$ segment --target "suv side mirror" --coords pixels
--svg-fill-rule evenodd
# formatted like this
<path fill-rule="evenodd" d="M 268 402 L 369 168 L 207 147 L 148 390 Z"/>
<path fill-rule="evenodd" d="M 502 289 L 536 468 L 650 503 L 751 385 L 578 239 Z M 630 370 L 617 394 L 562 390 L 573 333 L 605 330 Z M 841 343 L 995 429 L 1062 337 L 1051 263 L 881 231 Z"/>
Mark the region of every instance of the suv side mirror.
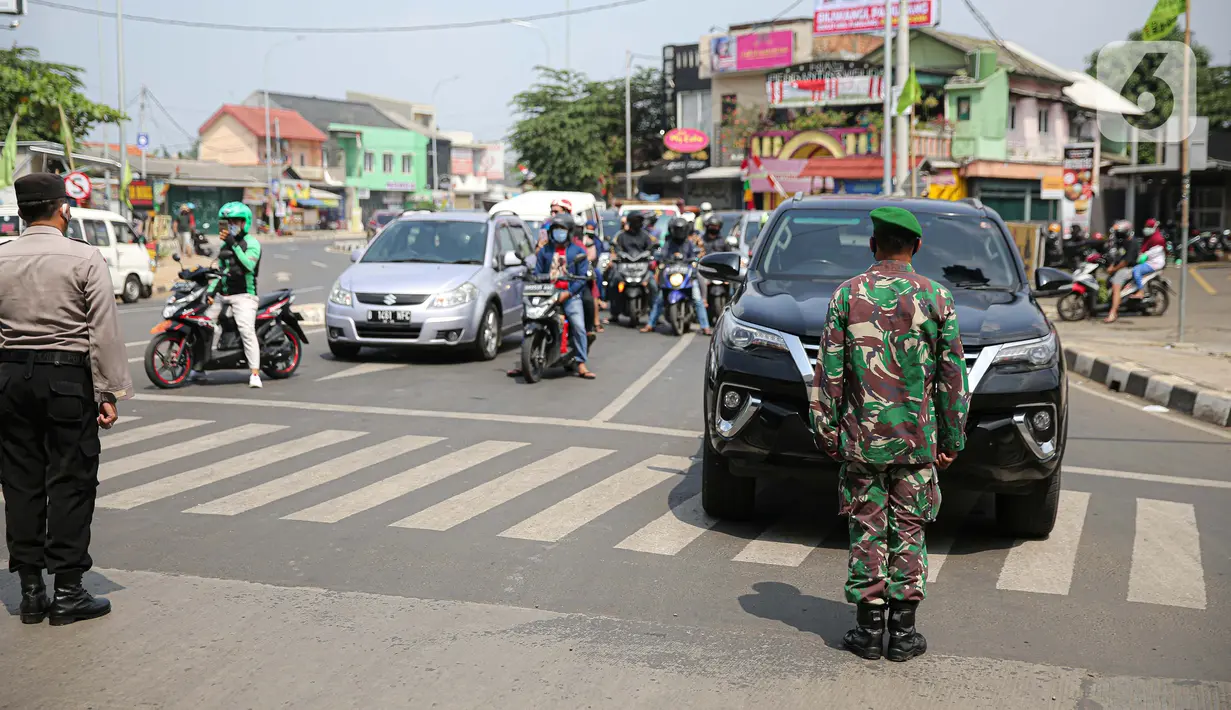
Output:
<path fill-rule="evenodd" d="M 508 268 L 522 266 L 523 262 L 516 254 L 514 251 L 509 251 L 504 254 L 502 261 L 503 266 Z"/>
<path fill-rule="evenodd" d="M 741 255 L 736 252 L 720 252 L 705 256 L 699 263 L 698 272 L 707 279 L 735 282 L 742 282 L 746 276 L 741 272 Z"/>
<path fill-rule="evenodd" d="M 1062 290 L 1064 286 L 1073 284 L 1073 279 L 1072 275 L 1062 270 L 1050 267 L 1038 267 L 1035 272 L 1035 295 L 1055 294 Z"/>

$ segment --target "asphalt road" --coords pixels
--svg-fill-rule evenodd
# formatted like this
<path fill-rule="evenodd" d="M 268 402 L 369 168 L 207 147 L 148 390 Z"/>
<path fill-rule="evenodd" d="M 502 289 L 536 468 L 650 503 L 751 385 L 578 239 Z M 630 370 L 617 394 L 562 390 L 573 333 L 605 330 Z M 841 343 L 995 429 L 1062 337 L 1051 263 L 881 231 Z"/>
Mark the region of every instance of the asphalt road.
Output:
<path fill-rule="evenodd" d="M 795 707 L 1200 708 L 1231 707 L 1231 435 L 1074 382 L 1060 524 L 1048 541 L 1017 541 L 994 534 L 988 497 L 946 495 L 941 518 L 930 532 L 931 582 L 919 624 L 930 640 L 930 655 L 905 666 L 860 661 L 837 649 L 854 613 L 842 600 L 846 542 L 831 481 L 776 481 L 762 491 L 755 523 L 717 522 L 698 512 L 701 376 L 708 338 L 643 335 L 612 326 L 592 352 L 596 381 L 559 377 L 531 386 L 505 377 L 515 343 L 494 362 L 477 364 L 456 353 L 369 356 L 364 363 L 336 362 L 318 335 L 296 377 L 250 392 L 239 374 L 211 373 L 210 383 L 166 394 L 149 386 L 138 362 L 132 365 L 139 395 L 122 409 L 128 419 L 106 434 L 89 586 L 113 599 L 116 611 L 106 619 L 53 630 L 0 619 L 0 707 L 506 707 L 527 708 Z M 265 272 L 286 271 L 296 288 L 328 287 L 348 260 L 316 243 L 271 246 Z M 125 327 L 137 341 L 159 314 L 125 308 Z M 16 579 L 0 575 L 0 600 L 15 614 L 19 596 Z"/>

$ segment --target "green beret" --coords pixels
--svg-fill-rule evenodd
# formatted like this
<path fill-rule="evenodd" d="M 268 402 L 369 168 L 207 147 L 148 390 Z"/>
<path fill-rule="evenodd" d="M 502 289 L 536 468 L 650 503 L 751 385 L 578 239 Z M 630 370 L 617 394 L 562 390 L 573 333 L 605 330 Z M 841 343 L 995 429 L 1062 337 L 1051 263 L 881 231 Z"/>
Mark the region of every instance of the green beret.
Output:
<path fill-rule="evenodd" d="M 875 232 L 885 228 L 909 233 L 916 238 L 922 238 L 922 228 L 916 217 L 908 210 L 898 207 L 885 206 L 872 210 L 870 216 L 873 222 Z"/>

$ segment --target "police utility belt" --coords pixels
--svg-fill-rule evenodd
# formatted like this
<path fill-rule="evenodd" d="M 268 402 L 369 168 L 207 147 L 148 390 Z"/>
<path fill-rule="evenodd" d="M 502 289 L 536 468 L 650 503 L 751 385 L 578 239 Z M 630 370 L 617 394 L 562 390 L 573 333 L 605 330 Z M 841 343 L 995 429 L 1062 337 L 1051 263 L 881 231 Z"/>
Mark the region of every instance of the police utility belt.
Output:
<path fill-rule="evenodd" d="M 32 364 L 49 364 L 59 366 L 84 367 L 90 362 L 88 353 L 58 350 L 44 350 L 0 349 L 0 362 Z"/>

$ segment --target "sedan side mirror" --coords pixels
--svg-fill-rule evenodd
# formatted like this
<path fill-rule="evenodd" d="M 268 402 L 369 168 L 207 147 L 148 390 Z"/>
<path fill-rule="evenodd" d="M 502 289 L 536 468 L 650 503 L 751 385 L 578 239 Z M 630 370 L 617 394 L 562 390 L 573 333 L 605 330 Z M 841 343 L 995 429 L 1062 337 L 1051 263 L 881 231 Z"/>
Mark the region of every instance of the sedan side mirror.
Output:
<path fill-rule="evenodd" d="M 523 265 L 523 261 L 512 251 L 508 251 L 503 255 L 502 263 L 504 267 L 517 267 Z"/>
<path fill-rule="evenodd" d="M 698 272 L 707 279 L 735 282 L 744 282 L 745 276 L 741 271 L 741 258 L 738 252 L 720 252 L 705 256 L 699 263 Z"/>
<path fill-rule="evenodd" d="M 361 248 L 351 250 L 350 259 L 351 263 L 355 263 L 359 261 L 365 253 L 366 249 Z"/>

